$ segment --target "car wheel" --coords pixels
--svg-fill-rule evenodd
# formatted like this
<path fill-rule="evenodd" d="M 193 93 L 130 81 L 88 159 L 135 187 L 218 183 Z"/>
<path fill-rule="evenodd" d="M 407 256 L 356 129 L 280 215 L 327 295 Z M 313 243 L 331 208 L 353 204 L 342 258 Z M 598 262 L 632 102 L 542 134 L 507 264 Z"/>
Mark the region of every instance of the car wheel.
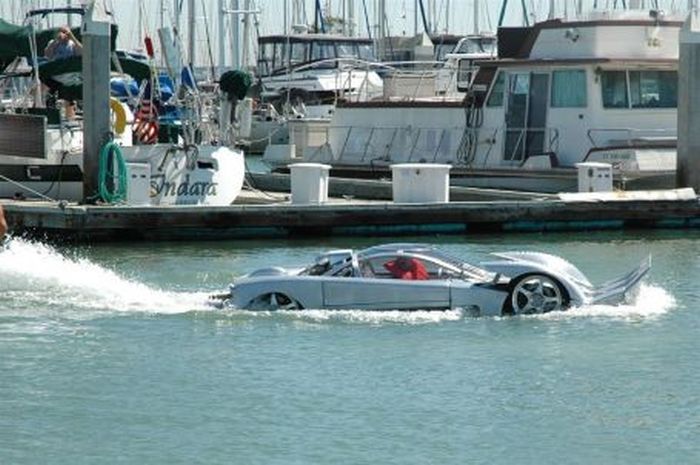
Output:
<path fill-rule="evenodd" d="M 529 274 L 514 279 L 508 298 L 506 305 L 506 313 L 515 315 L 528 314 L 538 314 L 561 310 L 567 306 L 569 301 L 569 297 L 562 285 L 555 279 L 549 276 L 542 274 Z"/>
<path fill-rule="evenodd" d="M 299 310 L 303 308 L 297 301 L 282 293 L 273 292 L 264 294 L 254 299 L 248 307 L 251 310 L 273 311 L 276 310 Z"/>

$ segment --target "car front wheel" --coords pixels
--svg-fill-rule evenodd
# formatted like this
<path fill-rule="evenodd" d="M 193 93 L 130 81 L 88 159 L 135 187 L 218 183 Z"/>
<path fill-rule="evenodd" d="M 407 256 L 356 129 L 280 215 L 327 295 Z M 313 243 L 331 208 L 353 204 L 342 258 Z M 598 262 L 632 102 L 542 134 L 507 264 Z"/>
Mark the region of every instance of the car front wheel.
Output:
<path fill-rule="evenodd" d="M 568 305 L 569 298 L 566 292 L 558 281 L 544 274 L 529 274 L 514 279 L 506 306 L 506 312 L 514 315 L 529 314 L 538 314 L 562 310 Z"/>

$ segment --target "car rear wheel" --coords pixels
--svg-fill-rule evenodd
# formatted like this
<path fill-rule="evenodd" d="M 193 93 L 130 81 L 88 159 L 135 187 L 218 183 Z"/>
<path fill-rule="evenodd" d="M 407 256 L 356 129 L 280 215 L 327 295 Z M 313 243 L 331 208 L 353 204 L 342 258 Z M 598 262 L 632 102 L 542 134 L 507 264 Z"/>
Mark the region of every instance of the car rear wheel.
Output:
<path fill-rule="evenodd" d="M 529 314 L 538 314 L 561 310 L 565 308 L 568 304 L 569 299 L 567 293 L 559 282 L 549 276 L 542 274 L 532 274 L 519 277 L 515 279 L 510 292 L 506 306 L 507 312 L 514 315 Z"/>
<path fill-rule="evenodd" d="M 250 310 L 266 311 L 281 310 L 299 310 L 304 308 L 295 300 L 282 293 L 273 292 L 264 294 L 254 299 L 248 306 Z"/>

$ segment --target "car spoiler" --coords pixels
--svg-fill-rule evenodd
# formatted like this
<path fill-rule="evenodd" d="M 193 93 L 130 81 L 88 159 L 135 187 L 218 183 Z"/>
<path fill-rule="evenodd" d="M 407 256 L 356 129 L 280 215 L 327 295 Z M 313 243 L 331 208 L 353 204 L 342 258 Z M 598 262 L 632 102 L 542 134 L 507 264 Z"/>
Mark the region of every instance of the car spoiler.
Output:
<path fill-rule="evenodd" d="M 615 304 L 623 302 L 635 291 L 643 277 L 647 274 L 651 267 L 651 256 L 648 256 L 640 262 L 638 266 L 630 272 L 623 276 L 606 282 L 592 289 L 590 293 L 590 303 L 595 304 Z"/>

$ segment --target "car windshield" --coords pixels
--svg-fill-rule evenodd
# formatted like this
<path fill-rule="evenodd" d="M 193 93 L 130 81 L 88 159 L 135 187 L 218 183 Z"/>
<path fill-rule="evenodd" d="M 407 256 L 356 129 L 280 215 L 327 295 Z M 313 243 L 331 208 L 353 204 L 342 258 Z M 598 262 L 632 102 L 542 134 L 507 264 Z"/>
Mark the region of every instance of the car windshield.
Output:
<path fill-rule="evenodd" d="M 355 256 L 348 250 L 336 251 L 318 257 L 314 263 L 303 270 L 301 274 L 313 276 L 358 277 L 388 279 L 470 279 L 480 281 L 491 281 L 495 274 L 467 263 L 460 259 L 428 245 L 414 244 L 398 244 L 400 245 L 378 246 L 363 250 Z"/>

